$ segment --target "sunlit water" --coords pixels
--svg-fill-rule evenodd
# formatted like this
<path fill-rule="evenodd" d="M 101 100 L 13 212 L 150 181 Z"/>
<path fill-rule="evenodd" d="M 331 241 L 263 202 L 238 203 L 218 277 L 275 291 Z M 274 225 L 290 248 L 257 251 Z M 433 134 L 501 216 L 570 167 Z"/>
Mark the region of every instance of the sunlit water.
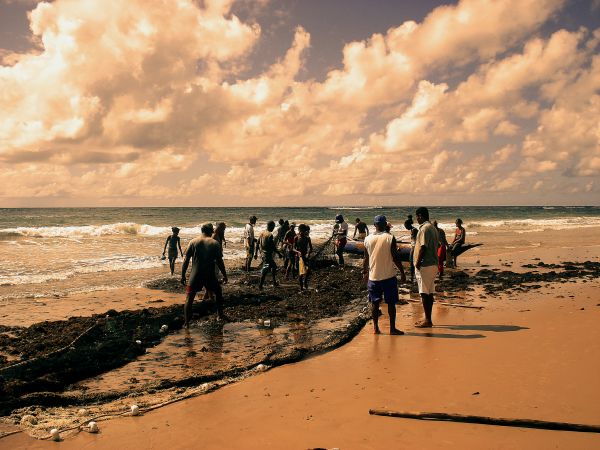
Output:
<path fill-rule="evenodd" d="M 61 296 L 71 293 L 141 285 L 146 281 L 165 274 L 168 270 L 167 262 L 160 259 L 166 237 L 170 234 L 170 226 L 181 227 L 182 248 L 193 238 L 199 235 L 201 224 L 207 221 L 227 223 L 225 257 L 229 265 L 243 257 L 242 231 L 249 215 L 258 215 L 257 234 L 264 229 L 267 221 L 282 218 L 298 223 L 308 223 L 311 227 L 311 236 L 316 240 L 329 238 L 336 214 L 344 214 L 350 225 L 350 235 L 354 230 L 352 225 L 356 216 L 371 224 L 374 215 L 384 214 L 393 225 L 392 231 L 401 239 L 407 239 L 408 235 L 402 224 L 409 213 L 414 214 L 415 207 L 374 207 L 354 208 L 332 207 L 328 208 L 76 208 L 54 209 L 0 209 L 0 301 L 28 297 Z M 524 237 L 527 233 L 549 229 L 563 230 L 600 225 L 600 207 L 437 207 L 430 209 L 431 214 L 451 236 L 455 217 L 464 219 L 468 241 L 484 241 L 487 236 L 503 236 L 509 247 L 534 246 L 540 244 L 528 242 Z"/>

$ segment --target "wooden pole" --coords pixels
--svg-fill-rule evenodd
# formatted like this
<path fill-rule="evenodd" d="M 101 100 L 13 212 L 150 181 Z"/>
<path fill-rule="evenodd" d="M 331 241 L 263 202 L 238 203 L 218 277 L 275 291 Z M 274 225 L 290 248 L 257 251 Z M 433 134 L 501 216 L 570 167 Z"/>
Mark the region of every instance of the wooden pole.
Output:
<path fill-rule="evenodd" d="M 496 418 L 483 416 L 465 415 L 449 413 L 431 412 L 405 412 L 370 409 L 369 414 L 373 415 L 404 418 L 424 420 L 449 421 L 458 422 L 503 426 L 533 428 L 551 430 L 600 433 L 600 426 L 594 425 L 581 424 L 525 419 Z"/>

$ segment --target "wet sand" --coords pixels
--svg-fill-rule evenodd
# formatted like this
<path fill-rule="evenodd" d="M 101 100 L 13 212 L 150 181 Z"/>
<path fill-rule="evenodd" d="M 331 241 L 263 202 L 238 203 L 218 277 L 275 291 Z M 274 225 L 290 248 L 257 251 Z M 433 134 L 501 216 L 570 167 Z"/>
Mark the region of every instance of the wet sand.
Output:
<path fill-rule="evenodd" d="M 122 418 L 100 423 L 100 435 L 82 433 L 61 443 L 59 448 L 334 448 L 543 448 L 588 449 L 597 447 L 599 435 L 437 422 L 426 422 L 370 416 L 368 408 L 387 408 L 396 410 L 453 412 L 457 413 L 600 424 L 600 388 L 598 383 L 600 346 L 598 280 L 585 286 L 574 283 L 559 290 L 532 292 L 501 307 L 487 308 L 480 311 L 437 306 L 434 314 L 438 325 L 431 333 L 411 328 L 413 304 L 401 307 L 402 327 L 410 333 L 404 337 L 373 336 L 368 326 L 349 344 L 335 351 L 294 364 L 282 366 L 209 394 L 164 407 L 140 417 Z M 33 440 L 22 434 L 0 440 L 1 448 L 50 448 L 54 443 Z"/>
<path fill-rule="evenodd" d="M 595 424 L 600 424 L 600 328 L 599 278 L 545 284 L 539 288 L 489 297 L 479 292 L 465 293 L 465 298 L 483 309 L 467 309 L 436 305 L 434 313 L 435 328 L 429 332 L 412 328 L 412 324 L 421 314 L 419 304 L 411 303 L 398 307 L 399 326 L 409 333 L 403 337 L 373 336 L 370 322 L 351 342 L 340 349 L 293 364 L 281 366 L 210 393 L 167 406 L 138 417 L 125 417 L 99 423 L 102 431 L 97 435 L 81 433 L 57 445 L 66 448 L 282 448 L 380 448 L 384 447 L 441 448 L 596 448 L 600 442 L 598 434 L 550 431 L 376 417 L 368 414 L 370 408 L 416 411 L 432 411 Z M 505 262 L 515 271 L 524 265 L 536 263 L 536 256 L 549 265 L 569 261 L 597 261 L 598 246 L 581 248 L 539 249 L 534 254 L 527 252 L 469 256 L 481 260 L 476 268 L 466 257 L 462 259 L 470 272 L 480 271 L 482 264 L 492 269 L 506 269 Z M 46 448 L 57 444 L 45 441 L 35 441 L 23 433 L 0 440 L 0 448 Z M 382 329 L 386 329 L 385 314 Z"/>

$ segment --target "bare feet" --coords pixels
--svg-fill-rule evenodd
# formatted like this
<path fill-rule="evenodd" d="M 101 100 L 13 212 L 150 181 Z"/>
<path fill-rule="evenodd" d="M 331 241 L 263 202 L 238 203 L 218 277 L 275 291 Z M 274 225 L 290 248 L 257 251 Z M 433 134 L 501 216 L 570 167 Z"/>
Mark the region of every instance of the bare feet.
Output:
<path fill-rule="evenodd" d="M 431 321 L 423 320 L 425 321 L 418 322 L 414 325 L 418 328 L 429 328 L 433 327 L 433 323 Z"/>
<path fill-rule="evenodd" d="M 398 329 L 394 328 L 392 329 L 390 329 L 390 335 L 404 335 L 404 332 Z"/>

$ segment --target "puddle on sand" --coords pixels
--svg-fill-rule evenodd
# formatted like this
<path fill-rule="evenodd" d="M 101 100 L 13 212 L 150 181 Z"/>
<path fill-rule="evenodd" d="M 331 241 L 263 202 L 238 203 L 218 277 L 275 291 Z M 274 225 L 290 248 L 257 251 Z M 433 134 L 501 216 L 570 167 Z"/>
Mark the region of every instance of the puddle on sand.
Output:
<path fill-rule="evenodd" d="M 83 391 L 87 394 L 114 392 L 125 393 L 145 390 L 159 385 L 162 380 L 174 382 L 201 377 L 217 377 L 221 374 L 246 370 L 260 363 L 279 358 L 283 358 L 298 350 L 310 352 L 326 343 L 334 333 L 345 332 L 350 321 L 356 318 L 358 312 L 354 309 L 340 317 L 324 319 L 307 323 L 295 322 L 280 324 L 274 323 L 272 329 L 250 321 L 227 323 L 222 323 L 213 319 L 197 323 L 188 330 L 181 330 L 171 333 L 159 344 L 151 348 L 143 355 L 122 367 L 97 377 L 90 378 L 75 385 L 75 391 Z"/>

